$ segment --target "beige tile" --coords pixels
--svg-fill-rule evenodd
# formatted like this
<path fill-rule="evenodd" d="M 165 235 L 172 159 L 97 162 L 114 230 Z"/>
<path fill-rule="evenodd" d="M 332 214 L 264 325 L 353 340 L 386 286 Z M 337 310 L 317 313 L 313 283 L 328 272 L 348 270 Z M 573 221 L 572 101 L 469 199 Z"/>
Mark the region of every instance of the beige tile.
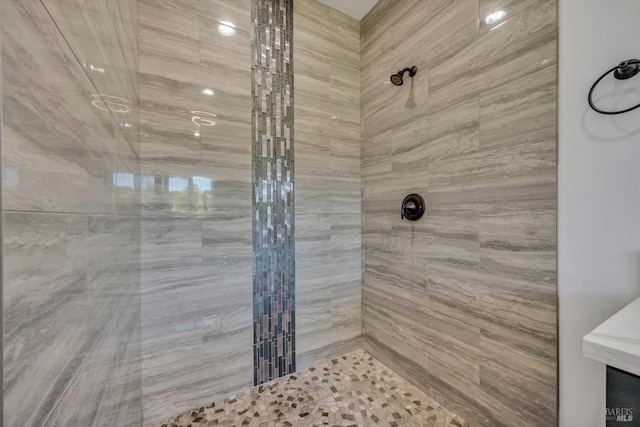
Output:
<path fill-rule="evenodd" d="M 209 66 L 213 71 L 220 66 L 226 69 L 234 69 L 244 75 L 251 69 L 251 44 L 250 33 L 245 30 L 237 29 L 233 36 L 226 37 L 221 34 L 218 28 L 220 24 L 217 20 L 209 20 L 208 16 L 200 17 L 200 60 L 202 65 Z"/>
<path fill-rule="evenodd" d="M 480 224 L 480 215 L 474 210 L 438 211 L 427 208 L 427 212 L 423 219 L 415 223 L 406 222 L 392 226 L 393 239 L 398 241 L 397 246 L 403 255 L 418 259 L 443 261 L 453 263 L 476 265 L 480 262 L 480 238 L 479 234 Z"/>
<path fill-rule="evenodd" d="M 555 391 L 556 328 L 555 273 L 555 178 L 556 169 L 555 114 L 556 3 L 435 0 L 427 2 L 396 2 L 381 0 L 361 23 L 362 217 L 361 228 L 363 266 L 362 303 L 363 346 L 415 384 L 470 420 L 473 425 L 535 424 L 540 418 L 553 425 L 556 416 Z M 402 198 L 413 191 L 425 196 L 427 214 L 415 224 L 400 220 L 398 212 Z M 408 65 L 418 65 L 418 74 L 399 88 L 388 84 L 389 75 Z M 481 21 L 494 7 L 506 10 L 506 20 L 492 28 Z M 518 367 L 509 380 L 500 381 L 502 364 Z M 508 381 L 514 395 L 497 388 Z M 499 357 L 503 350 L 509 362 Z"/>
<path fill-rule="evenodd" d="M 387 57 L 404 47 L 404 53 L 413 49 L 410 45 L 404 43 L 405 38 L 426 28 L 426 23 L 430 16 L 428 1 L 410 0 L 405 3 L 405 7 L 391 7 L 394 2 L 384 1 L 378 4 L 361 22 L 361 58 L 364 68 L 370 68 L 371 63 L 381 64 L 380 60 L 383 54 Z M 401 69 L 405 67 L 395 63 L 395 68 Z M 404 58 L 410 60 L 414 58 Z"/>
<path fill-rule="evenodd" d="M 412 33 L 408 39 L 404 40 L 400 48 L 410 51 L 416 46 L 429 47 L 421 53 L 428 59 L 428 64 L 431 68 L 443 63 L 477 39 L 478 35 L 478 0 L 457 0 L 437 1 L 430 0 L 429 5 L 430 19 L 424 23 L 424 27 Z M 416 15 L 413 19 L 417 21 L 421 15 Z"/>
<path fill-rule="evenodd" d="M 554 423 L 556 418 L 555 410 L 557 406 L 556 377 L 557 368 L 555 360 L 551 361 L 542 359 L 535 356 L 517 351 L 498 341 L 494 341 L 482 336 L 480 342 L 482 361 L 480 376 L 481 383 L 492 395 L 495 400 L 500 400 L 509 410 L 508 416 L 509 422 L 514 422 L 523 426 L 531 426 Z"/>
<path fill-rule="evenodd" d="M 462 155 L 451 159 L 430 163 L 429 168 L 429 195 L 430 205 L 435 209 L 463 209 L 467 207 L 488 209 L 492 206 L 499 205 L 501 209 L 511 210 L 519 207 L 534 206 L 539 208 L 553 206 L 548 201 L 555 199 L 555 179 L 556 157 L 555 144 L 550 141 L 521 146 L 509 147 Z"/>
<path fill-rule="evenodd" d="M 478 150 L 480 146 L 479 130 L 480 124 L 480 111 L 478 101 L 472 99 L 459 104 L 427 115 L 400 129 L 395 129 L 388 133 L 388 138 L 391 142 L 392 148 L 392 167 L 400 173 L 404 171 L 408 172 L 417 169 L 424 169 L 431 162 Z"/>
<path fill-rule="evenodd" d="M 149 422 L 160 419 L 170 411 L 176 412 L 195 404 L 204 404 L 206 399 L 227 396 L 252 385 L 252 312 L 250 279 L 251 275 L 251 254 L 243 261 L 237 256 L 214 262 L 210 260 L 189 267 L 144 269 L 142 277 L 143 283 L 142 320 L 143 324 L 143 382 L 145 401 L 145 419 Z"/>
<path fill-rule="evenodd" d="M 538 211 L 525 211 L 483 215 L 480 220 L 480 255 L 481 263 L 488 268 L 507 273 L 531 277 L 545 283 L 556 283 L 556 213 L 554 209 L 542 209 Z"/>
<path fill-rule="evenodd" d="M 105 108 L 108 108 L 116 122 L 131 125 L 122 129 L 131 146 L 138 152 L 137 122 L 138 89 L 137 84 L 137 58 L 138 54 L 137 31 L 137 7 L 133 7 L 132 3 L 119 0 L 115 2 L 106 2 L 102 0 L 94 0 L 86 2 L 75 0 L 42 2 L 82 67 L 98 94 L 103 96 Z M 120 105 L 124 103 L 129 111 L 124 114 Z"/>
<path fill-rule="evenodd" d="M 532 6 L 539 6 L 539 2 L 532 0 L 479 0 L 479 12 L 480 32 L 485 33 L 492 30 L 505 21 L 512 18 L 520 12 Z M 487 17 L 492 14 L 492 13 L 502 11 L 505 13 L 503 18 L 497 22 L 486 22 Z"/>
<path fill-rule="evenodd" d="M 249 19 L 250 8 L 248 2 L 181 0 L 141 4 L 141 69 L 143 188 L 143 290 L 142 310 L 143 332 L 143 382 L 145 422 L 152 422 L 212 399 L 225 397 L 250 386 L 253 381 L 252 331 L 253 311 L 252 301 L 251 130 L 251 97 Z M 220 21 L 232 22 L 238 29 L 233 37 L 222 37 L 218 31 Z M 212 89 L 214 96 L 203 94 L 204 89 Z"/>
<path fill-rule="evenodd" d="M 3 161 L 5 169 L 11 178 L 4 181 L 3 208 L 12 210 L 95 213 L 111 213 L 117 211 L 112 176 L 120 167 L 118 157 L 124 152 L 117 139 L 124 135 L 110 113 L 96 108 L 104 104 L 43 6 L 27 9 L 18 3 L 6 8 L 4 31 L 5 37 L 4 60 L 20 66 L 6 67 L 3 77 L 4 84 L 3 97 L 4 122 L 3 131 Z"/>
<path fill-rule="evenodd" d="M 193 164 L 201 164 L 201 130 L 194 120 L 200 119 L 203 115 L 195 115 L 190 112 L 181 112 L 175 109 L 167 108 L 143 98 L 140 117 L 141 127 L 141 160 L 148 161 Z"/>
<path fill-rule="evenodd" d="M 51 408 L 47 402 L 63 397 L 65 385 L 71 382 L 81 360 L 87 356 L 87 325 L 85 316 L 87 288 L 87 269 L 85 256 L 87 248 L 87 217 L 82 215 L 69 215 L 4 213 L 4 251 L 7 268 L 3 271 L 4 357 L 4 406 L 6 410 L 4 421 L 10 424 L 22 423 L 33 426 L 46 417 Z M 51 390 L 53 384 L 59 385 Z"/>
<path fill-rule="evenodd" d="M 360 128 L 359 26 L 358 22 L 314 0 L 294 1 L 294 51 L 296 80 L 295 85 L 296 231 L 296 323 L 298 365 L 306 367 L 311 366 L 323 357 L 333 357 L 358 345 L 361 331 L 360 316 Z"/>
<path fill-rule="evenodd" d="M 438 378 L 454 387 L 462 390 L 476 387 L 480 382 L 481 356 L 480 345 L 480 331 L 479 327 L 465 324 L 440 313 L 433 312 L 429 315 L 424 334 L 421 338 L 421 350 L 426 352 L 429 356 L 429 375 Z"/>
<path fill-rule="evenodd" d="M 429 70 L 430 92 L 430 110 L 435 110 L 478 94 L 514 80 L 519 77 L 556 64 L 556 1 L 550 0 L 524 10 L 493 31 L 483 35 L 449 60 Z"/>
<path fill-rule="evenodd" d="M 251 125 L 248 123 L 222 119 L 216 119 L 216 125 L 211 127 L 201 127 L 200 131 L 201 137 L 201 158 L 202 164 L 216 167 L 229 168 L 234 168 L 244 170 L 246 174 L 250 175 L 251 165 Z"/>
<path fill-rule="evenodd" d="M 542 141 L 553 141 L 556 136 L 556 94 L 557 78 L 555 66 L 551 66 L 482 94 L 480 101 L 480 145 L 483 149 L 493 147 L 535 143 Z"/>
<path fill-rule="evenodd" d="M 135 17 L 130 15 L 132 3 L 15 1 L 2 7 L 3 45 L 3 254 L 7 267 L 3 270 L 4 326 L 4 423 L 26 425 L 94 425 L 136 425 L 142 423 L 142 400 L 140 374 L 140 305 L 138 164 L 137 69 L 134 59 L 137 55 Z"/>
<path fill-rule="evenodd" d="M 249 85 L 244 89 L 218 90 L 213 76 L 202 82 L 192 84 L 190 76 L 185 76 L 185 80 L 176 80 L 152 74 L 142 74 L 141 79 L 141 97 L 142 159 L 183 163 L 201 163 L 203 157 L 206 164 L 229 166 L 217 158 L 215 150 L 221 148 L 220 155 L 229 157 L 237 167 L 247 166 L 241 156 L 246 153 L 250 153 L 250 118 Z M 203 90 L 214 88 L 214 96 L 203 95 Z M 238 82 L 248 82 L 248 76 L 239 77 Z M 241 88 L 246 85 L 230 83 L 231 87 Z"/>
<path fill-rule="evenodd" d="M 200 61 L 200 23 L 197 15 L 189 8 L 191 1 L 176 1 L 170 0 L 159 2 L 147 0 L 140 0 L 139 5 L 141 72 L 148 72 L 145 66 L 146 57 L 159 57 L 181 62 L 199 65 Z"/>

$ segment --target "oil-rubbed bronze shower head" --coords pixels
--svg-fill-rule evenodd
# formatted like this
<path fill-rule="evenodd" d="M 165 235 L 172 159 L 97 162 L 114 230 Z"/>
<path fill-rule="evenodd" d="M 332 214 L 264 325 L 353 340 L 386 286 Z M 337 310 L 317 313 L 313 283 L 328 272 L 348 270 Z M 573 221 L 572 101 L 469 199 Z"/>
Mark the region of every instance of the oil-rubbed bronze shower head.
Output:
<path fill-rule="evenodd" d="M 403 77 L 406 72 L 408 72 L 410 77 L 414 77 L 417 72 L 417 67 L 415 66 L 411 66 L 413 67 L 403 69 L 396 74 L 395 74 L 390 77 L 390 81 L 395 85 L 398 86 L 402 86 L 403 84 Z"/>

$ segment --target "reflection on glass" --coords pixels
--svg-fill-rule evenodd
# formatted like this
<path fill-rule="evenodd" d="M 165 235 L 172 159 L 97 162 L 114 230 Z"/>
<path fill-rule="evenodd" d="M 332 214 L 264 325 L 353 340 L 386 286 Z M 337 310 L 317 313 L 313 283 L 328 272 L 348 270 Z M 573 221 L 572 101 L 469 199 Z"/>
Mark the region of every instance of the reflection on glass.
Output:
<path fill-rule="evenodd" d="M 200 190 L 205 191 L 212 191 L 212 180 L 207 178 L 195 176 L 193 178 L 193 182 Z"/>
<path fill-rule="evenodd" d="M 141 179 L 142 195 L 143 203 L 148 204 L 160 205 L 163 209 L 167 209 L 173 212 L 198 211 L 210 210 L 213 205 L 213 181 L 209 178 L 195 176 L 191 177 L 143 175 Z"/>
<path fill-rule="evenodd" d="M 200 111 L 190 111 L 194 115 L 192 118 L 192 122 L 198 126 L 215 126 L 216 122 L 211 119 L 218 117 L 216 115 L 216 114 L 208 112 Z"/>
<path fill-rule="evenodd" d="M 175 191 L 183 191 L 188 189 L 189 184 L 189 180 L 187 179 L 182 178 L 170 177 L 168 183 L 169 181 L 169 190 L 170 192 Z"/>
<path fill-rule="evenodd" d="M 92 103 L 93 106 L 103 111 L 110 111 L 116 113 L 122 114 L 126 114 L 130 113 L 131 109 L 130 105 L 130 101 L 124 98 L 109 95 L 101 94 L 92 95 L 93 100 Z"/>
<path fill-rule="evenodd" d="M 139 201 L 138 196 L 139 192 L 138 179 L 138 175 L 130 172 L 116 172 L 111 174 L 111 180 L 113 187 L 113 193 L 120 206 L 129 206 L 133 207 L 137 206 Z"/>
<path fill-rule="evenodd" d="M 113 173 L 112 177 L 113 186 L 114 185 L 118 187 L 131 188 L 135 188 L 135 177 L 133 173 Z"/>

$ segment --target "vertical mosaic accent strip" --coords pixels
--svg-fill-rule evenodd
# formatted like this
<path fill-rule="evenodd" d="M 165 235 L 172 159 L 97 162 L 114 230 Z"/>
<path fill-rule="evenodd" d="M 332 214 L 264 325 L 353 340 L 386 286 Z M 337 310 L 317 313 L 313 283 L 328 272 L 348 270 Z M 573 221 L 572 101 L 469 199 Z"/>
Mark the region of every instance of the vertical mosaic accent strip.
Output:
<path fill-rule="evenodd" d="M 293 0 L 252 0 L 252 42 L 253 150 L 253 286 L 254 334 L 254 383 L 258 385 L 295 372 L 295 275 L 294 196 L 293 103 L 292 41 L 293 21 Z"/>

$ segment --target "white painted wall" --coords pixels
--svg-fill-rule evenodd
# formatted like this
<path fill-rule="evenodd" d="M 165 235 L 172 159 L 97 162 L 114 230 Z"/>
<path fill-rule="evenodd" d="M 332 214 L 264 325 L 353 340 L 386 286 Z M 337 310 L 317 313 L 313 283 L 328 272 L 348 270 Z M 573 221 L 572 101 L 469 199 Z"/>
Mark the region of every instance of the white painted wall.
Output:
<path fill-rule="evenodd" d="M 602 116 L 590 110 L 586 101 L 588 90 L 597 77 L 623 59 L 640 58 L 640 0 L 559 0 L 560 56 L 559 95 L 559 225 L 558 243 L 560 318 L 560 427 L 600 427 L 604 425 L 605 391 L 605 366 L 582 356 L 581 338 L 640 294 L 640 109 L 621 116 Z M 640 75 L 631 80 L 613 83 L 611 78 L 599 93 L 602 106 L 632 105 L 640 102 Z"/>
<path fill-rule="evenodd" d="M 319 1 L 352 17 L 358 20 L 360 20 L 377 4 L 378 0 L 319 0 Z"/>

